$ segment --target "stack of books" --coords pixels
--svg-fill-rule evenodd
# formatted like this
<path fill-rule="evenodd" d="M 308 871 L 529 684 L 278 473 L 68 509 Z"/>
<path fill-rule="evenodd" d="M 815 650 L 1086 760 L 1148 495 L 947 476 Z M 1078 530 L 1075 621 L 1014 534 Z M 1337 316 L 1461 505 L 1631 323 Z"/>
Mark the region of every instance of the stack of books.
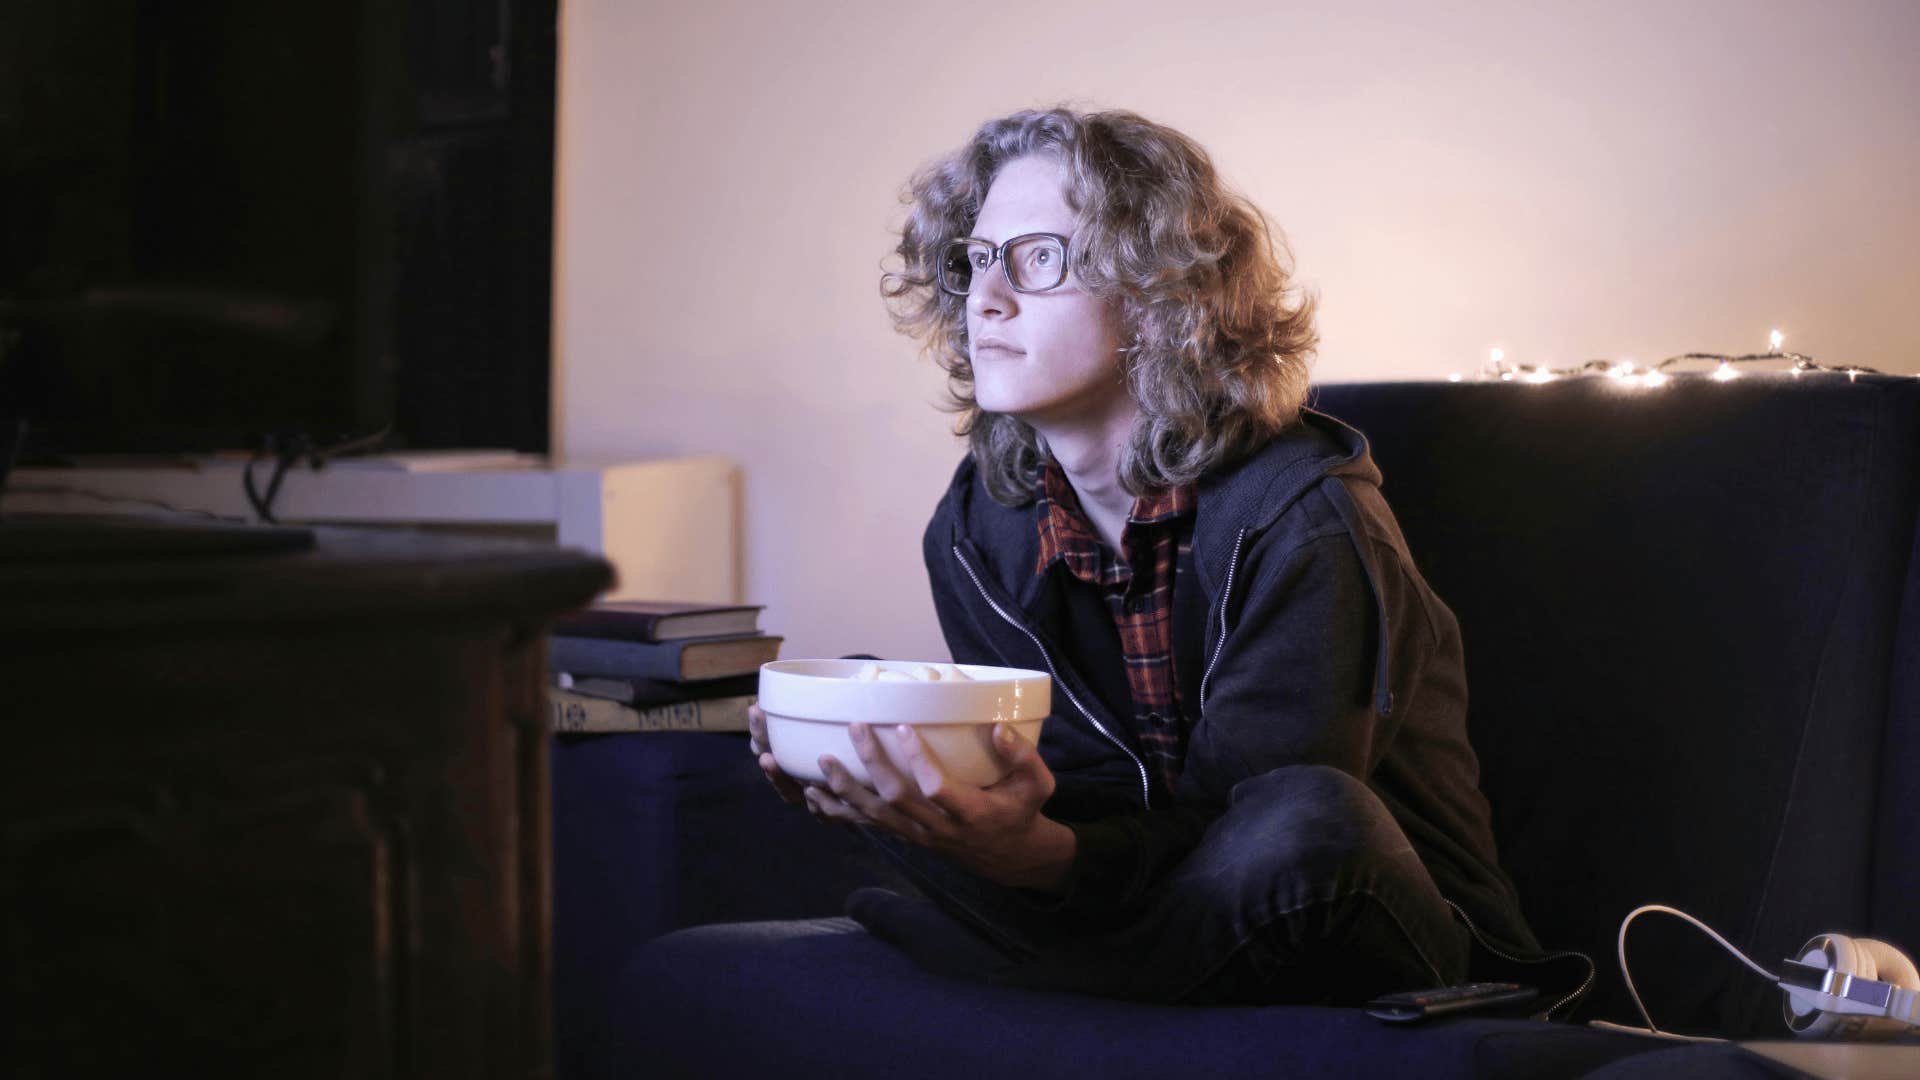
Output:
<path fill-rule="evenodd" d="M 777 659 L 782 638 L 759 632 L 760 605 L 711 605 L 661 601 L 604 601 L 555 621 L 548 663 L 554 683 L 547 693 L 552 729 L 557 732 L 706 731 L 747 731 L 747 709 L 756 698 L 759 666 Z"/>

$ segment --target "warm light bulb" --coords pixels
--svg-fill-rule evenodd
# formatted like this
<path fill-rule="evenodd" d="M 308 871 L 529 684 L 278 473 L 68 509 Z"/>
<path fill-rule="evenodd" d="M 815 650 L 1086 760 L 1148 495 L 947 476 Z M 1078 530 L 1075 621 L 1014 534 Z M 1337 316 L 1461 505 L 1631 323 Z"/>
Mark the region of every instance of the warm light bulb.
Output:
<path fill-rule="evenodd" d="M 1779 351 L 1783 343 L 1784 338 L 1782 333 L 1777 329 L 1772 329 L 1769 336 L 1770 346 L 1771 350 L 1775 352 Z"/>
<path fill-rule="evenodd" d="M 1525 377 L 1524 381 L 1536 385 L 1554 381 L 1559 376 L 1545 368 L 1536 368 Z"/>
<path fill-rule="evenodd" d="M 1458 383 L 1463 381 L 1463 374 L 1459 372 L 1451 372 L 1448 377 L 1448 381 L 1452 383 Z"/>
<path fill-rule="evenodd" d="M 1725 382 L 1738 377 L 1740 373 L 1736 371 L 1730 362 L 1722 361 L 1710 377 L 1716 381 Z"/>
<path fill-rule="evenodd" d="M 1668 381 L 1668 377 L 1664 373 L 1657 370 L 1649 370 L 1643 378 L 1644 385 L 1648 387 L 1658 387 L 1664 384 Z"/>
<path fill-rule="evenodd" d="M 1624 361 L 1609 368 L 1608 375 L 1615 380 L 1623 380 L 1631 376 L 1635 365 L 1630 361 Z"/>

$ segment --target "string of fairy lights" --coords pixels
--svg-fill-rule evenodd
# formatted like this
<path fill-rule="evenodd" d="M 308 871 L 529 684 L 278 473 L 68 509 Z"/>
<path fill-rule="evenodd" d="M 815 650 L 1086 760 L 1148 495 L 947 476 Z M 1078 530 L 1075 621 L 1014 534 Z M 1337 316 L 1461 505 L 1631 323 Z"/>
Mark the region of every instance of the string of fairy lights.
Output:
<path fill-rule="evenodd" d="M 1741 366 L 1790 364 L 1786 372 L 1795 378 L 1812 373 L 1845 374 L 1851 382 L 1862 374 L 1885 374 L 1867 366 L 1849 365 L 1835 367 L 1821 364 L 1806 354 L 1782 350 L 1784 335 L 1776 328 L 1769 332 L 1769 351 L 1738 355 L 1692 352 L 1676 355 L 1650 365 L 1638 365 L 1630 360 L 1594 359 L 1569 367 L 1509 362 L 1501 348 L 1490 349 L 1488 363 L 1471 376 L 1457 371 L 1448 375 L 1449 382 L 1476 381 L 1520 382 L 1537 385 L 1580 376 L 1603 376 L 1628 385 L 1659 387 L 1674 377 L 1667 370 L 1682 364 L 1709 363 L 1715 365 L 1707 377 L 1723 383 L 1742 376 Z"/>

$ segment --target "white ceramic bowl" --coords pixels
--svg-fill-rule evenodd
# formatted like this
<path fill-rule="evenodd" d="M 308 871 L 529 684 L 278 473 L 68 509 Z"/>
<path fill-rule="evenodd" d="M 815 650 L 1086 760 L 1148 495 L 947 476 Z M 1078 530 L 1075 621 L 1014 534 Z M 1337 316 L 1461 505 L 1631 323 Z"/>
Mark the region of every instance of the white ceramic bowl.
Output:
<path fill-rule="evenodd" d="M 852 677 L 869 662 L 883 669 L 905 673 L 921 665 L 917 662 L 842 660 L 783 660 L 764 664 L 760 670 L 758 704 L 766 714 L 770 748 L 782 770 L 797 779 L 826 782 L 817 760 L 828 753 L 836 758 L 863 784 L 872 781 L 849 738 L 848 723 L 870 723 L 890 761 L 905 770 L 893 725 L 914 724 L 931 754 L 951 779 L 975 786 L 988 786 L 1005 775 L 991 744 L 992 724 L 1006 722 L 1030 742 L 1037 742 L 1043 721 L 1051 710 L 1051 677 L 1042 671 L 975 665 L 958 665 L 971 681 L 858 681 Z"/>

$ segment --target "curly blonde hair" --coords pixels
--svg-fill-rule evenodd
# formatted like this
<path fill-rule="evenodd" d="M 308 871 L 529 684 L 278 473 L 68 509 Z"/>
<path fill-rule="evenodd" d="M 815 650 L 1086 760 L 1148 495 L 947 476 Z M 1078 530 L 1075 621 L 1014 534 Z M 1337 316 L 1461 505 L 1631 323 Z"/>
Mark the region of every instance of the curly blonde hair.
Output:
<path fill-rule="evenodd" d="M 1125 111 L 1083 112 L 1055 108 L 1018 112 L 985 122 L 964 147 L 917 172 L 901 197 L 910 210 L 895 251 L 900 263 L 882 276 L 882 290 L 897 330 L 917 339 L 948 374 L 949 410 L 962 414 L 954 431 L 966 436 L 992 498 L 1011 507 L 1031 502 L 1048 453 L 1037 431 L 1011 415 L 985 412 L 974 399 L 964 298 L 941 291 L 935 274 L 944 242 L 968 234 L 992 182 L 1005 163 L 1028 156 L 1049 156 L 1062 163 L 1069 178 L 1065 199 L 1076 217 L 1072 271 L 1088 294 L 1114 301 L 1132 341 L 1121 349 L 1121 365 L 1139 414 L 1120 459 L 1119 481 L 1132 494 L 1185 484 L 1248 455 L 1294 421 L 1306 397 L 1316 339 L 1313 298 L 1292 285 L 1289 252 L 1257 208 L 1225 186 L 1204 149 L 1182 133 Z"/>

